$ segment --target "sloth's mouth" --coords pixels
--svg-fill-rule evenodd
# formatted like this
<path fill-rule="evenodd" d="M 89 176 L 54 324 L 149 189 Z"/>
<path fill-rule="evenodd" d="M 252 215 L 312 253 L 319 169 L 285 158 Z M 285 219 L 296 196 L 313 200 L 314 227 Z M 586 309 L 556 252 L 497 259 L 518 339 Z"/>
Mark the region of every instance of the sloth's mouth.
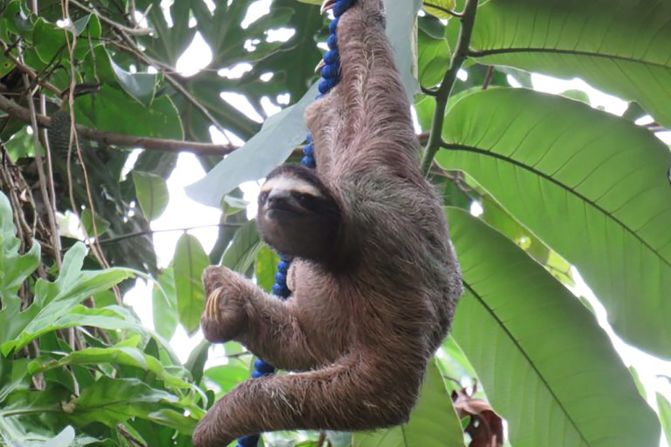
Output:
<path fill-rule="evenodd" d="M 270 219 L 275 219 L 285 217 L 291 217 L 301 215 L 305 212 L 300 208 L 293 205 L 289 203 L 276 203 L 267 208 L 265 212 L 266 217 Z"/>

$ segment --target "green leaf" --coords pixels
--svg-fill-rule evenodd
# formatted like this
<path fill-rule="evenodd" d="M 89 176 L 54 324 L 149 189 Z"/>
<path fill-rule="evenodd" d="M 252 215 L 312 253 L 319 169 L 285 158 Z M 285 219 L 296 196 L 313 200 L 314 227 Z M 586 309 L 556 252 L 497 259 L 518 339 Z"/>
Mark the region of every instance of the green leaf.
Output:
<path fill-rule="evenodd" d="M 35 241 L 27 254 L 19 254 L 20 241 L 16 236 L 16 230 L 11 206 L 6 196 L 0 191 L 0 302 L 3 307 L 11 307 L 15 310 L 19 303 L 19 299 L 16 293 L 26 279 L 36 270 L 40 263 L 40 245 Z M 7 316 L 11 313 L 8 309 L 3 309 L 0 313 L 0 327 L 2 327 L 3 313 Z M 0 342 L 2 342 L 2 329 L 0 329 Z"/>
<path fill-rule="evenodd" d="M 514 217 L 564 258 L 576 266 L 608 310 L 608 320 L 625 339 L 665 357 L 671 357 L 671 301 L 665 298 L 665 291 L 671 290 L 671 192 L 667 172 L 671 163 L 671 153 L 665 145 L 646 130 L 577 102 L 524 90 L 495 89 L 469 95 L 455 104 L 448 114 L 443 135 L 452 148 L 439 154 L 437 160 L 443 168 L 464 170 L 481 185 Z"/>
<path fill-rule="evenodd" d="M 206 370 L 204 374 L 205 378 L 211 381 L 221 389 L 222 394 L 228 392 L 245 380 L 249 379 L 250 373 L 249 367 L 236 363 L 238 364 L 229 364 L 229 365 L 213 367 Z"/>
<path fill-rule="evenodd" d="M 111 330 L 127 330 L 139 332 L 144 331 L 138 321 L 130 319 L 128 313 L 122 312 L 118 309 L 91 309 L 81 305 L 77 305 L 71 308 L 67 312 L 59 311 L 57 314 L 54 310 L 55 305 L 46 307 L 54 313 L 53 317 L 46 313 L 41 313 L 26 326 L 15 339 L 0 345 L 0 352 L 4 355 L 8 355 L 11 351 L 21 349 L 37 338 L 48 333 L 67 328 L 88 326 Z M 26 318 L 18 318 L 19 324 L 14 326 L 20 327 L 20 323 L 25 323 Z M 30 316 L 26 311 L 19 316 L 24 317 Z"/>
<path fill-rule="evenodd" d="M 201 282 L 201 277 L 204 270 L 209 264 L 209 259 L 198 239 L 188 234 L 184 234 L 177 242 L 173 263 L 178 314 L 180 321 L 188 333 L 192 334 L 198 329 L 201 315 L 204 308 L 204 292 Z"/>
<path fill-rule="evenodd" d="M 80 217 L 82 225 L 86 234 L 92 236 L 97 234 L 99 236 L 105 233 L 109 228 L 111 224 L 108 220 L 104 218 L 97 214 L 95 216 L 95 228 L 93 222 L 93 217 L 90 209 L 88 208 L 82 212 Z"/>
<path fill-rule="evenodd" d="M 87 250 L 82 243 L 77 243 L 65 254 L 58 279 L 52 283 L 41 279 L 36 282 L 34 301 L 26 310 L 19 312 L 17 300 L 10 300 L 0 313 L 0 350 L 4 356 L 14 349 L 19 349 L 34 339 L 45 333 L 66 327 L 78 326 L 77 317 L 71 313 L 78 309 L 77 305 L 88 297 L 109 289 L 124 280 L 132 277 L 134 273 L 128 269 L 114 268 L 101 271 L 81 271 Z M 100 312 L 96 308 L 90 312 Z M 81 325 L 86 325 L 82 320 Z"/>
<path fill-rule="evenodd" d="M 572 294 L 507 238 L 460 209 L 448 209 L 453 240 L 460 259 L 466 293 L 460 300 L 454 320 L 452 334 L 475 368 L 492 405 L 508 421 L 511 444 L 518 446 L 537 446 L 570 447 L 589 446 L 612 447 L 653 446 L 659 442 L 659 426 L 657 418 L 639 394 L 628 371 L 615 351 L 607 335 L 598 326 L 593 316 Z"/>
<path fill-rule="evenodd" d="M 235 235 L 231 244 L 224 253 L 222 264 L 227 267 L 243 274 L 247 274 L 254 264 L 257 254 L 263 245 L 263 243 L 260 239 L 256 228 L 255 221 L 251 221 L 246 223 L 236 231 Z"/>
<path fill-rule="evenodd" d="M 186 417 L 183 413 L 170 409 L 163 409 L 153 412 L 148 415 L 148 419 L 155 423 L 173 428 L 184 434 L 191 434 L 196 427 L 197 421 L 192 416 Z"/>
<path fill-rule="evenodd" d="M 36 52 L 42 62 L 46 64 L 56 58 L 59 52 L 67 52 L 67 44 L 64 30 L 53 24 L 49 23 L 42 18 L 38 18 L 34 25 L 33 32 L 33 41 Z"/>
<path fill-rule="evenodd" d="M 165 210 L 168 204 L 169 198 L 169 194 L 166 182 L 162 177 L 151 173 L 138 171 L 133 171 L 133 179 L 135 186 L 136 195 L 145 216 L 149 221 L 157 219 Z"/>
<path fill-rule="evenodd" d="M 255 277 L 258 285 L 264 290 L 270 292 L 275 282 L 276 267 L 280 260 L 279 255 L 269 247 L 264 245 L 260 248 L 256 257 L 255 270 Z"/>
<path fill-rule="evenodd" d="M 112 70 L 119 84 L 125 92 L 145 107 L 149 107 L 154 98 L 158 77 L 157 73 L 130 73 L 117 65 L 110 55 L 108 55 Z"/>
<path fill-rule="evenodd" d="M 533 0 L 492 0 L 478 9 L 471 45 L 481 63 L 503 65 L 566 78 L 579 77 L 596 86 L 628 99 L 637 101 L 664 125 L 671 126 L 671 108 L 667 107 L 671 87 L 671 60 L 668 56 L 668 44 L 671 40 L 671 29 L 668 25 L 668 19 L 671 15 L 671 3 L 663 0 L 616 2 L 608 0 L 594 0 L 586 2 L 582 0 L 545 1 Z"/>
<path fill-rule="evenodd" d="M 668 399 L 658 392 L 656 395 L 657 404 L 659 412 L 660 420 L 666 437 L 667 443 L 671 444 L 671 404 Z"/>
<path fill-rule="evenodd" d="M 108 131 L 143 137 L 150 137 L 180 139 L 184 139 L 184 132 L 179 114 L 171 99 L 166 96 L 160 96 L 154 99 L 149 107 L 144 106 L 132 99 L 124 92 L 105 83 L 95 95 L 86 95 L 77 97 L 75 101 L 76 121 L 86 126 L 95 128 L 102 131 Z M 104 107 L 99 106 L 104 103 Z"/>
<path fill-rule="evenodd" d="M 452 405 L 452 401 L 443 381 L 439 369 L 434 360 L 429 363 L 418 402 L 411 415 L 408 423 L 394 428 L 365 433 L 354 433 L 352 445 L 356 447 L 440 447 L 448 446 L 453 447 L 464 446 L 462 426 Z"/>
<path fill-rule="evenodd" d="M 134 347 L 118 345 L 118 346 L 103 348 L 87 348 L 72 353 L 56 361 L 49 360 L 35 361 L 30 367 L 30 373 L 33 374 L 68 365 L 97 365 L 105 363 L 135 367 L 154 374 L 159 379 L 165 383 L 166 387 L 177 390 L 182 389 L 188 389 L 192 386 L 181 378 L 168 372 L 158 359 L 146 354 L 141 350 Z"/>
<path fill-rule="evenodd" d="M 148 418 L 150 414 L 158 410 L 167 404 L 175 404 L 179 400 L 173 394 L 153 388 L 137 379 L 117 378 L 113 379 L 104 376 L 92 385 L 82 390 L 81 395 L 70 403 L 65 405 L 66 411 L 71 411 L 70 418 L 80 425 L 96 422 L 101 423 L 113 428 L 119 423 L 125 422 L 132 417 Z"/>
<path fill-rule="evenodd" d="M 419 42 L 419 54 L 418 58 L 420 78 L 420 84 L 424 87 L 432 87 L 440 83 L 449 67 L 451 54 L 450 48 L 446 38 L 441 35 L 438 39 L 425 32 L 421 26 L 418 34 Z"/>
<path fill-rule="evenodd" d="M 426 12 L 435 16 L 439 18 L 445 19 L 449 19 L 453 16 L 447 11 L 453 11 L 456 6 L 456 0 L 425 0 L 423 3 L 423 8 Z"/>
<path fill-rule="evenodd" d="M 179 319 L 177 308 L 177 301 L 173 268 L 168 268 L 161 273 L 158 279 L 158 284 L 154 284 L 152 291 L 152 305 L 154 326 L 157 333 L 167 340 L 171 339 L 175 332 Z"/>

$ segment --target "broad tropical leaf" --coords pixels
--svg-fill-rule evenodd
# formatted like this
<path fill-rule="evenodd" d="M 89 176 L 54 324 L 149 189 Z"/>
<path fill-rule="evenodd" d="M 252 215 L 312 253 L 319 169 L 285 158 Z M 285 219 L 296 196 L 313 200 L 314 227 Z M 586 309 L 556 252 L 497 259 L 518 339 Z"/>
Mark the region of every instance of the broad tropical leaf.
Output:
<path fill-rule="evenodd" d="M 62 328 L 83 325 L 97 326 L 89 321 L 78 320 L 74 313 L 91 313 L 97 317 L 102 310 L 81 308 L 80 303 L 91 296 L 106 290 L 133 276 L 133 272 L 127 269 L 115 268 L 99 271 L 81 271 L 87 250 L 83 244 L 77 243 L 65 254 L 59 278 L 53 283 L 41 279 L 36 282 L 34 302 L 26 309 L 20 312 L 16 300 L 10 299 L 6 308 L 0 311 L 0 322 L 3 329 L 0 350 L 4 356 L 15 349 L 19 349 L 42 334 Z M 132 324 L 128 321 L 124 326 L 128 327 Z"/>
<path fill-rule="evenodd" d="M 445 168 L 463 170 L 472 176 L 514 217 L 570 262 L 576 265 L 607 309 L 609 321 L 624 338 L 648 350 L 667 357 L 671 357 L 671 300 L 667 299 L 671 284 L 671 191 L 667 174 L 671 161 L 671 154 L 667 147 L 646 130 L 575 101 L 525 90 L 497 89 L 467 96 L 455 104 L 448 114 L 443 135 L 452 148 L 441 152 L 437 161 Z"/>
<path fill-rule="evenodd" d="M 658 444 L 660 431 L 658 419 L 639 394 L 629 374 L 605 333 L 595 323 L 593 315 L 566 289 L 510 240 L 462 210 L 451 208 L 448 213 L 453 238 L 462 267 L 466 292 L 459 304 L 454 320 L 453 335 L 475 368 L 492 405 L 508 421 L 511 443 L 517 447 L 553 446 L 558 447 L 611 447 L 654 446 Z"/>
<path fill-rule="evenodd" d="M 664 0 L 639 1 L 627 0 L 612 1 L 608 0 L 491 0 L 478 9 L 471 46 L 480 63 L 503 65 L 567 78 L 579 77 L 598 87 L 628 99 L 637 101 L 664 125 L 671 126 L 671 109 L 668 104 L 671 90 L 671 59 L 669 55 L 671 3 Z"/>

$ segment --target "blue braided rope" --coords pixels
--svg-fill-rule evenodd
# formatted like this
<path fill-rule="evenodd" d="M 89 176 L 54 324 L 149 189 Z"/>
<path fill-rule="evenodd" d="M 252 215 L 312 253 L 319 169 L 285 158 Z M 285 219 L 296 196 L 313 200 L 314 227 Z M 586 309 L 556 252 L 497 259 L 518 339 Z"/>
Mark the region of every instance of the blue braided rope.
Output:
<path fill-rule="evenodd" d="M 324 65 L 321 69 L 321 77 L 318 87 L 319 93 L 318 98 L 326 94 L 340 82 L 340 56 L 338 51 L 337 34 L 337 28 L 340 16 L 354 4 L 356 0 L 337 0 L 333 8 L 334 19 L 329 23 L 329 36 L 327 40 L 328 51 L 323 56 Z M 272 288 L 272 293 L 282 299 L 287 299 L 291 293 L 287 285 L 287 274 L 291 262 L 291 258 L 280 254 L 280 259 L 275 277 L 275 283 Z M 314 147 L 312 135 L 308 134 L 306 138 L 306 144 L 303 150 L 304 155 L 301 161 L 302 165 L 309 168 L 315 168 Z M 261 359 L 257 359 L 254 363 L 254 367 L 251 377 L 258 378 L 271 375 L 275 372 L 275 367 Z M 243 436 L 237 440 L 237 447 L 256 447 L 261 435 Z"/>

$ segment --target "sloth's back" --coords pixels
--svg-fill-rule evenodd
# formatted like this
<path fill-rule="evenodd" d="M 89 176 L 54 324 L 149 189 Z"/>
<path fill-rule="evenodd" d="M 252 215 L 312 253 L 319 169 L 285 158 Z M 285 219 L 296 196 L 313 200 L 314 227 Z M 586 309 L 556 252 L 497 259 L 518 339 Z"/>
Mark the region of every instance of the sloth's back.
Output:
<path fill-rule="evenodd" d="M 367 350 L 372 357 L 382 356 L 380 361 L 425 363 L 447 333 L 456 301 L 461 292 L 460 274 L 448 235 L 445 219 L 439 202 L 428 183 L 410 183 L 403 179 L 385 176 L 380 178 L 364 177 L 340 179 L 339 190 L 346 201 L 344 205 L 349 214 L 348 231 L 353 233 L 355 250 L 348 269 L 340 272 L 329 272 L 311 262 L 299 260 L 294 264 L 290 278 L 295 292 L 290 304 L 300 313 L 314 350 L 324 353 L 323 363 L 328 363 L 355 349 Z"/>

